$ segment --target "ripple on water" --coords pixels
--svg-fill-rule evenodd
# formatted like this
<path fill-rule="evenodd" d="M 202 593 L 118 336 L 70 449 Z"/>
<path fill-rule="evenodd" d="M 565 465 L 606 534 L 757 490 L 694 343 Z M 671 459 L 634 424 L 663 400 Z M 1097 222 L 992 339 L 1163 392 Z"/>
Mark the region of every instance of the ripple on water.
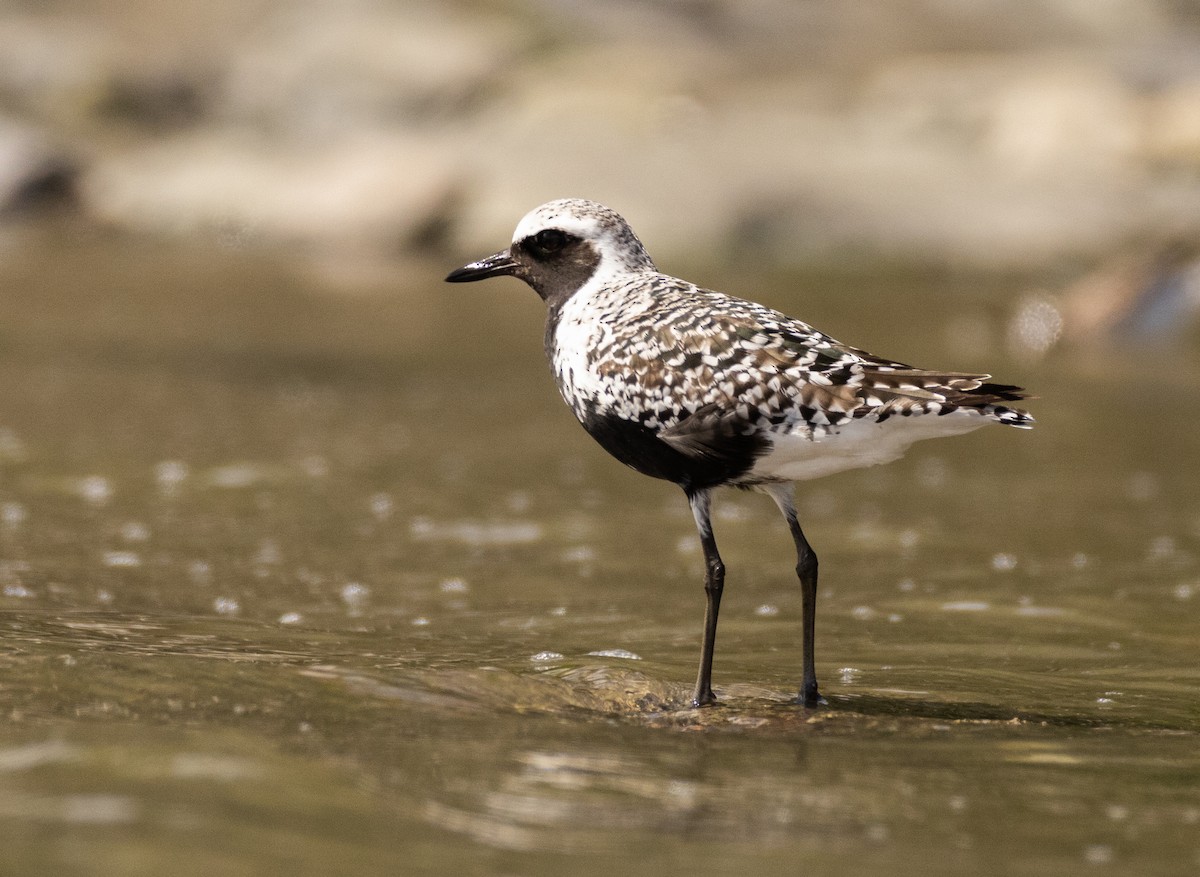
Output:
<path fill-rule="evenodd" d="M 104 553 L 102 557 L 102 561 L 105 566 L 115 568 L 133 568 L 141 566 L 142 562 L 141 557 L 137 552 L 125 550 L 112 550 Z"/>
<path fill-rule="evenodd" d="M 941 604 L 942 611 L 955 612 L 983 612 L 991 609 L 991 604 L 985 601 L 952 601 Z"/>
<path fill-rule="evenodd" d="M 633 652 L 623 649 L 616 648 L 612 649 L 606 649 L 588 652 L 588 656 L 606 657 L 638 661 L 642 660 L 642 657 Z"/>
<path fill-rule="evenodd" d="M 465 520 L 439 522 L 425 517 L 417 517 L 410 521 L 409 531 L 412 538 L 421 541 L 452 541 L 474 546 L 489 546 L 534 543 L 543 537 L 543 528 L 538 522 L 517 520 L 499 521 L 487 521 Z"/>

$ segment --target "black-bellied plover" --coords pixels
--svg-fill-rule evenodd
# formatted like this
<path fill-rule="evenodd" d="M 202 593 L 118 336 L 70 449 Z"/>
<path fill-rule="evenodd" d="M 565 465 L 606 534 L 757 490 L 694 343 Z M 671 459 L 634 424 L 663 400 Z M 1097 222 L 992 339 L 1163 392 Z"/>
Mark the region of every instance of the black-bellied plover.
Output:
<path fill-rule="evenodd" d="M 990 375 L 921 370 L 850 347 L 783 313 L 660 273 L 627 222 L 611 209 L 589 200 L 565 199 L 542 204 L 519 221 L 510 248 L 451 272 L 446 281 L 465 282 L 509 274 L 529 284 L 549 306 L 544 343 L 560 393 L 588 432 L 614 457 L 641 473 L 674 482 L 684 490 L 695 519 L 706 564 L 705 589 L 707 599 L 700 665 L 692 702 L 698 706 L 715 702 L 710 675 L 725 570 L 709 523 L 711 494 L 719 486 L 757 488 L 769 494 L 781 510 L 795 542 L 802 595 L 803 667 L 799 701 L 809 707 L 822 702 L 815 673 L 814 638 L 818 562 L 797 520 L 792 482 L 895 460 L 916 440 L 965 432 L 992 422 L 1028 429 L 1034 418 L 1009 404 L 1026 396 L 1020 387 L 990 382 Z"/>

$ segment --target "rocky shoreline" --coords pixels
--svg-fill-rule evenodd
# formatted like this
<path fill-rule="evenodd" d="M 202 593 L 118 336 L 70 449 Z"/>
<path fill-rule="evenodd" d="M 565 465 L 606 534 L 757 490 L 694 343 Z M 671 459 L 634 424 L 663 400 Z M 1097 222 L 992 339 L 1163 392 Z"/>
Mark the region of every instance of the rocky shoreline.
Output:
<path fill-rule="evenodd" d="M 783 266 L 855 255 L 1000 270 L 1098 258 L 1133 241 L 1189 239 L 1200 233 L 1200 14 L 1181 4 L 1145 0 L 943 3 L 656 2 L 346 3 L 219 0 L 200 9 L 128 0 L 101 4 L 59 2 L 0 11 L 0 209 L 10 222 L 44 204 L 65 205 L 98 224 L 153 235 L 218 235 L 321 252 L 395 253 L 485 249 L 510 231 L 514 216 L 552 196 L 586 196 L 614 204 L 665 254 L 748 254 Z"/>

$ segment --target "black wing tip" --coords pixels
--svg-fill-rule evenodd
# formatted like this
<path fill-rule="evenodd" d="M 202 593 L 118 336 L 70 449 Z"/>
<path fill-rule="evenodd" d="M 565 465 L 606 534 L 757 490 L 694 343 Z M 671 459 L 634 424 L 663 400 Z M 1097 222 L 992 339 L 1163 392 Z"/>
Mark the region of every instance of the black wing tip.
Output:
<path fill-rule="evenodd" d="M 980 406 L 994 418 L 1004 425 L 1022 429 L 1031 429 L 1036 422 L 1034 417 L 1028 412 L 1020 408 L 1014 408 L 1006 403 L 1036 398 L 1020 386 L 985 382 L 964 394 L 966 398 L 974 399 L 973 407 Z"/>
<path fill-rule="evenodd" d="M 1035 398 L 1021 386 L 1010 385 L 987 382 L 968 392 L 972 395 L 990 396 L 1003 401 L 1018 401 L 1026 399 Z"/>

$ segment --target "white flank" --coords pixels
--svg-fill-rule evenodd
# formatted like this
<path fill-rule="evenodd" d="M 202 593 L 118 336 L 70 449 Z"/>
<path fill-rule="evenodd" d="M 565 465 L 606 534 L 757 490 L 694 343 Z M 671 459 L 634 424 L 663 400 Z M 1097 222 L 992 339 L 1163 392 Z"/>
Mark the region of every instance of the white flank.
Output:
<path fill-rule="evenodd" d="M 871 420 L 855 420 L 833 432 L 816 439 L 796 434 L 769 433 L 772 448 L 757 461 L 744 480 L 751 482 L 758 480 L 776 480 L 795 481 L 812 479 L 843 471 L 891 462 L 901 457 L 914 442 L 925 439 L 961 434 L 994 422 L 992 418 L 973 411 L 959 410 L 947 415 L 894 416 L 881 423 Z"/>

